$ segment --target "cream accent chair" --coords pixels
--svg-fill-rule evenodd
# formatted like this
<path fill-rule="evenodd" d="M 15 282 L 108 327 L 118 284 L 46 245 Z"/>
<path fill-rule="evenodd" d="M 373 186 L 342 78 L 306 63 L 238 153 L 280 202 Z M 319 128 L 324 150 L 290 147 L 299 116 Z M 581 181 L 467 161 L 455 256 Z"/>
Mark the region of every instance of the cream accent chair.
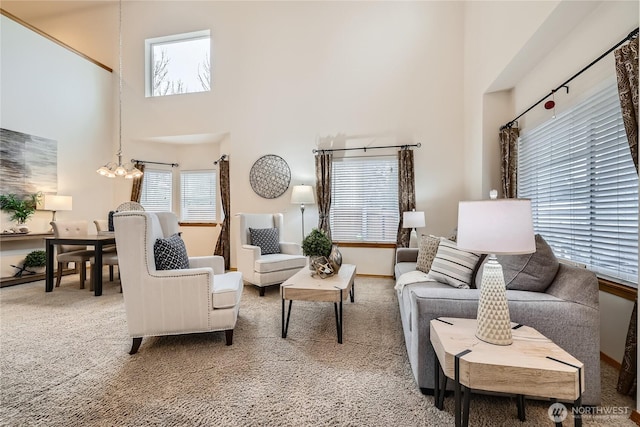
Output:
<path fill-rule="evenodd" d="M 86 246 L 74 245 L 56 245 L 56 249 L 57 253 L 56 257 L 57 261 L 56 280 L 55 286 L 59 288 L 63 269 L 66 268 L 69 262 L 73 262 L 77 272 L 79 269 L 80 277 L 80 288 L 85 289 L 86 273 L 86 262 L 90 260 L 95 254 L 95 250 L 87 250 Z M 55 237 L 69 237 L 86 236 L 88 233 L 88 222 L 83 220 L 78 220 L 74 221 L 50 221 Z"/>
<path fill-rule="evenodd" d="M 157 239 L 169 237 L 179 231 L 178 221 L 174 213 L 154 213 L 139 211 L 118 212 L 114 216 L 115 235 L 119 258 L 119 265 L 128 329 L 133 340 L 130 354 L 137 353 L 143 337 L 219 331 L 226 331 L 226 345 L 232 345 L 233 331 L 237 320 L 243 286 L 241 274 L 237 272 L 224 272 L 224 258 L 217 256 L 189 257 L 190 269 L 168 270 L 155 270 L 154 245 Z"/>
<path fill-rule="evenodd" d="M 302 255 L 300 244 L 280 241 L 280 254 L 261 255 L 260 247 L 251 245 L 251 241 L 249 228 L 259 229 L 270 228 L 277 228 L 282 238 L 283 218 L 282 213 L 272 214 L 257 214 L 239 213 L 236 227 L 237 268 L 242 274 L 244 280 L 258 287 L 260 292 L 260 296 L 264 296 L 265 287 L 282 283 L 306 266 L 307 258 Z"/>

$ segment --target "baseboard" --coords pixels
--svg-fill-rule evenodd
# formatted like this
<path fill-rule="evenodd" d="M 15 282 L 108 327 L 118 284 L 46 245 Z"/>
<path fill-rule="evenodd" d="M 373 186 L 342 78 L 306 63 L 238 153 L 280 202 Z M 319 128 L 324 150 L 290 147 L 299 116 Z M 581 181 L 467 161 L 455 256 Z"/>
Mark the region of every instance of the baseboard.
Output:
<path fill-rule="evenodd" d="M 638 411 L 634 410 L 633 410 L 629 419 L 636 423 L 636 425 L 639 425 L 640 427 L 640 414 Z"/>
<path fill-rule="evenodd" d="M 602 352 L 600 352 L 600 360 L 615 368 L 616 370 L 620 371 L 621 367 L 621 363 L 618 362 L 614 359 Z"/>

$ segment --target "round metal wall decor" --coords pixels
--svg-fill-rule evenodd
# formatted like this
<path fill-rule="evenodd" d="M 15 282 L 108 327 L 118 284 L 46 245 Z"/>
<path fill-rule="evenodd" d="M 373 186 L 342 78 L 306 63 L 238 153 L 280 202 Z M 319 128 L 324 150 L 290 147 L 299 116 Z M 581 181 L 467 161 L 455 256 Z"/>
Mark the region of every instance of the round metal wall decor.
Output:
<path fill-rule="evenodd" d="M 289 167 L 285 160 L 276 155 L 265 155 L 257 160 L 253 165 L 250 171 L 250 184 L 255 193 L 264 198 L 271 199 L 277 198 L 286 192 L 289 186 L 291 177 L 291 172 Z"/>

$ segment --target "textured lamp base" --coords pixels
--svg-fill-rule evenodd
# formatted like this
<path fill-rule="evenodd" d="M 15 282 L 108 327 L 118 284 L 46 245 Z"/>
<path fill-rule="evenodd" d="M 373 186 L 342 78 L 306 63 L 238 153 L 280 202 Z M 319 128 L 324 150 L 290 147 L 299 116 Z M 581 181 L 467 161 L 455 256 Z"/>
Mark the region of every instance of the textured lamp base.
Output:
<path fill-rule="evenodd" d="M 509 345 L 513 342 L 511 330 L 511 325 L 503 273 L 502 267 L 497 261 L 494 255 L 490 255 L 488 261 L 484 267 L 477 316 L 477 324 L 476 337 L 483 341 L 493 344 L 500 345 Z"/>

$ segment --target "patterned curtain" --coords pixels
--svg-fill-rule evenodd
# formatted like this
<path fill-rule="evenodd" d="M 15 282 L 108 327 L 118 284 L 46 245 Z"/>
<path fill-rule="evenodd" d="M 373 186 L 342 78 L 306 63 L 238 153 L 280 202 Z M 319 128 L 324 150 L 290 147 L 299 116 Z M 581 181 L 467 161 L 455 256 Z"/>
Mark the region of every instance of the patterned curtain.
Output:
<path fill-rule="evenodd" d="M 143 173 L 143 175 L 137 178 L 133 178 L 133 183 L 130 200 L 139 203 L 141 197 L 143 185 L 144 175 L 145 164 L 143 163 L 137 162 L 133 165 Z"/>
<path fill-rule="evenodd" d="M 413 150 L 406 148 L 402 148 L 398 153 L 398 190 L 399 212 L 400 219 L 398 227 L 397 238 L 397 247 L 409 247 L 411 229 L 407 228 L 403 228 L 403 212 L 415 210 L 415 188 L 414 165 L 414 157 Z"/>
<path fill-rule="evenodd" d="M 519 135 L 519 129 L 516 127 L 508 127 L 500 130 L 500 136 L 501 167 L 502 187 L 504 198 L 517 198 L 517 143 Z"/>
<path fill-rule="evenodd" d="M 229 165 L 229 161 L 225 159 L 219 160 L 220 182 L 220 188 L 222 207 L 224 218 L 221 227 L 220 235 L 215 248 L 214 255 L 224 256 L 225 268 L 228 271 L 230 267 L 230 198 Z"/>
<path fill-rule="evenodd" d="M 331 152 L 327 153 L 322 151 L 315 156 L 316 186 L 316 198 L 318 205 L 318 212 L 319 216 L 318 229 L 323 231 L 331 238 L 330 220 L 331 194 L 331 180 L 332 158 L 333 156 Z"/>
<path fill-rule="evenodd" d="M 637 172 L 638 170 L 638 63 L 638 37 L 615 51 L 616 72 L 623 119 L 631 153 Z M 625 350 L 617 385 L 617 391 L 622 394 L 635 396 L 637 385 L 637 299 L 636 299 L 631 317 L 625 345 Z"/>

